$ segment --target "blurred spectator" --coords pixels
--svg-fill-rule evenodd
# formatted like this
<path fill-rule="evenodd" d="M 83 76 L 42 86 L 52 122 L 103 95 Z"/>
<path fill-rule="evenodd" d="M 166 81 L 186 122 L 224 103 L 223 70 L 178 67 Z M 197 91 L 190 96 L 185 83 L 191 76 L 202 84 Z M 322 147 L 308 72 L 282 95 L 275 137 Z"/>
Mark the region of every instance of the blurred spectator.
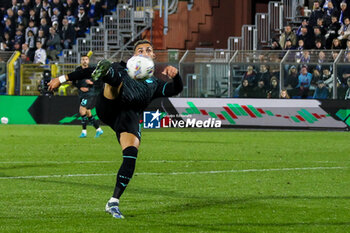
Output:
<path fill-rule="evenodd" d="M 267 91 L 265 87 L 264 81 L 263 80 L 259 80 L 257 86 L 253 88 L 252 97 L 257 98 L 266 98 L 267 96 Z"/>
<path fill-rule="evenodd" d="M 29 12 L 29 16 L 30 14 L 29 18 L 29 22 L 32 21 L 34 21 L 35 26 L 39 26 L 40 24 L 40 18 L 41 17 L 37 16 L 35 8 L 33 10 L 32 8 Z"/>
<path fill-rule="evenodd" d="M 63 18 L 63 17 L 61 13 L 58 8 L 54 8 L 53 10 L 53 14 L 51 18 L 52 24 L 55 22 L 59 23 L 58 24 L 59 29 L 62 25 L 61 23 Z"/>
<path fill-rule="evenodd" d="M 327 49 L 331 49 L 332 45 L 332 41 L 336 38 L 338 37 L 338 32 L 341 26 L 339 22 L 337 17 L 333 15 L 331 18 L 331 24 L 328 26 L 327 33 L 325 36 L 326 40 L 326 47 Z"/>
<path fill-rule="evenodd" d="M 252 97 L 252 87 L 250 87 L 247 79 L 244 79 L 242 82 L 241 87 L 239 89 L 239 98 L 248 98 Z"/>
<path fill-rule="evenodd" d="M 85 32 L 87 31 L 89 24 L 89 22 L 86 14 L 85 11 L 84 7 L 80 6 L 79 9 L 79 13 L 77 17 L 78 17 L 77 21 L 75 25 L 76 37 L 85 37 Z"/>
<path fill-rule="evenodd" d="M 314 93 L 313 98 L 316 99 L 327 99 L 328 95 L 329 95 L 329 91 L 327 87 L 325 85 L 323 80 L 319 80 L 317 83 L 317 86 Z"/>
<path fill-rule="evenodd" d="M 339 17 L 339 13 L 337 9 L 334 6 L 332 2 L 333 1 L 328 1 L 327 7 L 324 11 L 324 18 L 323 16 L 325 26 L 327 27 L 332 23 L 332 19 L 331 19 L 334 15 L 337 19 Z M 325 2 L 327 2 L 326 0 Z"/>
<path fill-rule="evenodd" d="M 315 68 L 312 72 L 312 77 L 310 85 L 312 87 L 309 89 L 313 89 L 313 90 L 317 87 L 318 81 L 322 80 L 322 77 L 320 71 L 316 69 Z"/>
<path fill-rule="evenodd" d="M 56 9 L 63 15 L 65 13 L 63 4 L 62 4 L 60 0 L 52 0 L 51 3 L 51 7 L 52 9 Z M 60 20 L 59 22 L 61 22 Z"/>
<path fill-rule="evenodd" d="M 258 82 L 261 81 L 265 82 L 264 83 L 264 87 L 267 88 L 269 87 L 270 77 L 270 73 L 266 65 L 265 64 L 261 64 L 259 70 L 259 72 L 257 74 L 257 78 Z"/>
<path fill-rule="evenodd" d="M 257 77 L 255 72 L 253 66 L 249 65 L 247 68 L 247 70 L 244 74 L 242 78 L 242 82 L 243 80 L 247 80 L 250 87 L 255 87 L 257 83 Z"/>
<path fill-rule="evenodd" d="M 22 53 L 20 57 L 20 64 L 28 64 L 32 63 L 29 58 L 26 54 Z"/>
<path fill-rule="evenodd" d="M 7 15 L 5 15 L 5 18 L 10 20 L 11 22 L 12 27 L 15 28 L 16 22 L 16 18 L 14 13 L 12 9 L 10 8 L 8 9 L 7 10 Z"/>
<path fill-rule="evenodd" d="M 46 12 L 48 17 L 51 17 L 52 15 L 52 10 L 51 6 L 48 1 L 49 0 L 43 0 L 42 2 L 42 6 L 40 10 L 40 18 L 43 18 L 47 16 L 45 15 L 43 15 L 43 11 L 45 11 Z"/>
<path fill-rule="evenodd" d="M 11 0 L 12 4 L 11 8 L 15 15 L 16 13 L 17 15 L 17 13 L 20 8 L 19 7 L 20 4 L 17 3 L 17 0 L 12 0 L 12 2 Z"/>
<path fill-rule="evenodd" d="M 314 29 L 314 34 L 315 40 L 320 40 L 322 45 L 321 47 L 324 47 L 326 43 L 325 40 L 325 36 L 323 35 L 319 26 L 315 26 Z"/>
<path fill-rule="evenodd" d="M 320 50 L 324 50 L 325 48 L 321 40 L 320 39 L 316 39 L 315 42 L 315 48 L 313 49 Z"/>
<path fill-rule="evenodd" d="M 343 85 L 347 85 L 347 80 L 350 76 L 350 65 L 343 65 L 345 66 L 340 66 L 342 67 L 338 69 L 342 75 L 340 79 L 340 80 Z M 348 53 L 345 58 L 347 59 L 343 62 L 350 63 L 350 53 Z"/>
<path fill-rule="evenodd" d="M 55 60 L 57 59 L 57 55 L 61 52 L 62 48 L 61 45 L 61 41 L 60 37 L 53 27 L 50 27 L 50 35 L 49 40 L 48 38 L 46 45 L 47 43 L 47 55 L 50 59 Z"/>
<path fill-rule="evenodd" d="M 15 30 L 10 19 L 6 19 L 5 24 L 4 31 L 3 29 L 4 33 L 8 33 L 9 34 L 11 41 L 13 37 L 14 39 L 15 34 Z"/>
<path fill-rule="evenodd" d="M 286 47 L 285 46 L 285 42 L 289 39 L 290 40 L 293 47 L 297 46 L 296 45 L 297 40 L 296 35 L 292 30 L 291 26 L 290 25 L 286 25 L 284 29 L 284 32 L 281 34 L 279 43 L 282 48 Z"/>
<path fill-rule="evenodd" d="M 309 90 L 312 78 L 312 77 L 311 73 L 308 72 L 307 67 L 308 66 L 304 66 L 301 68 L 301 72 L 298 78 L 298 84 L 296 88 L 299 88 L 299 96 L 301 96 L 301 98 L 306 98 L 308 95 Z"/>
<path fill-rule="evenodd" d="M 282 89 L 279 97 L 281 99 L 290 99 L 290 97 L 286 89 Z"/>
<path fill-rule="evenodd" d="M 14 50 L 17 51 L 21 52 L 21 48 L 22 50 L 21 45 L 23 44 L 16 42 L 14 44 Z"/>
<path fill-rule="evenodd" d="M 308 27 L 304 26 L 301 28 L 301 32 L 300 34 L 297 38 L 297 40 L 303 40 L 305 44 L 304 43 L 304 48 L 307 49 L 312 49 L 314 45 L 314 39 L 312 34 L 308 32 Z"/>
<path fill-rule="evenodd" d="M 295 48 L 296 47 L 292 46 L 292 41 L 289 39 L 287 39 L 285 43 L 285 45 L 283 49 L 286 50 L 294 50 Z"/>
<path fill-rule="evenodd" d="M 22 31 L 17 29 L 16 32 L 16 34 L 13 41 L 15 43 L 19 43 L 20 45 L 24 43 L 25 41 L 25 37 L 23 35 Z"/>
<path fill-rule="evenodd" d="M 30 49 L 29 50 L 28 43 L 27 45 L 26 43 L 22 45 L 22 49 L 21 53 L 25 55 L 26 55 L 26 57 L 29 61 L 33 61 L 34 60 L 35 50 L 34 51 Z"/>
<path fill-rule="evenodd" d="M 53 21 L 52 24 L 52 28 L 57 32 L 59 32 L 60 26 L 59 28 L 59 23 L 57 21 Z"/>
<path fill-rule="evenodd" d="M 86 13 L 87 9 L 87 4 L 86 6 L 85 0 L 77 0 L 77 5 L 78 3 L 77 10 L 79 10 L 75 12 L 75 15 L 78 15 L 81 7 L 82 8 L 83 8 Z M 86 2 L 88 2 L 87 0 Z"/>
<path fill-rule="evenodd" d="M 51 17 L 49 16 L 46 10 L 42 10 L 40 16 L 41 19 L 46 19 L 47 25 L 52 25 Z"/>
<path fill-rule="evenodd" d="M 34 33 L 30 30 L 29 29 L 27 37 L 25 41 L 25 42 L 32 51 L 35 51 L 35 46 L 36 48 L 35 42 L 36 42 L 35 40 Z"/>
<path fill-rule="evenodd" d="M 36 64 L 45 64 L 46 62 L 46 56 L 47 58 L 46 52 L 42 47 L 42 45 L 40 41 L 37 41 L 36 44 L 37 50 L 35 51 L 34 62 Z"/>
<path fill-rule="evenodd" d="M 47 46 L 46 45 L 47 38 L 45 37 L 44 32 L 44 31 L 40 29 L 38 32 L 38 36 L 36 40 L 36 41 L 40 41 L 43 49 L 46 49 Z"/>
<path fill-rule="evenodd" d="M 88 17 L 90 21 L 90 26 L 94 26 L 98 25 L 97 21 L 100 19 L 102 14 L 102 10 L 101 3 L 96 0 L 90 0 L 90 3 L 88 5 Z"/>
<path fill-rule="evenodd" d="M 347 4 L 344 0 L 340 5 L 340 10 L 341 8 L 339 19 L 339 23 L 342 24 L 344 23 L 344 19 L 348 17 L 350 17 L 350 15 L 348 9 Z"/>
<path fill-rule="evenodd" d="M 267 93 L 267 98 L 279 98 L 279 82 L 277 77 L 273 76 L 270 81 L 270 87 Z"/>
<path fill-rule="evenodd" d="M 24 13 L 24 17 L 26 17 L 29 21 L 29 13 L 31 8 L 32 10 L 32 5 L 31 0 L 24 0 L 21 6 L 21 10 L 22 9 Z"/>
<path fill-rule="evenodd" d="M 348 88 L 345 93 L 344 99 L 349 100 L 350 100 L 350 79 L 348 79 L 347 82 L 347 88 Z"/>
<path fill-rule="evenodd" d="M 335 38 L 332 43 L 331 49 L 334 50 L 341 50 L 342 48 L 341 41 L 337 38 Z"/>
<path fill-rule="evenodd" d="M 74 39 L 75 32 L 73 26 L 69 24 L 67 19 L 63 19 L 62 22 L 63 25 L 60 31 L 59 32 L 61 40 L 61 42 L 63 45 L 65 49 L 70 49 L 72 45 L 75 38 Z"/>
<path fill-rule="evenodd" d="M 314 3 L 313 9 L 309 18 L 309 25 L 313 27 L 314 25 L 315 27 L 317 23 L 317 19 L 322 18 L 323 18 L 323 12 L 321 7 L 320 6 L 320 2 L 317 0 L 315 0 Z"/>
<path fill-rule="evenodd" d="M 25 36 L 27 39 L 28 35 L 28 31 L 32 31 L 32 32 L 34 35 L 35 37 L 37 34 L 38 28 L 36 27 L 34 21 L 31 20 L 29 23 L 29 28 L 28 26 L 25 30 Z"/>
<path fill-rule="evenodd" d="M 330 68 L 324 68 L 322 71 L 322 80 L 325 81 L 331 79 L 333 79 L 332 75 L 329 69 Z"/>
<path fill-rule="evenodd" d="M 294 65 L 289 68 L 288 74 L 284 81 L 284 87 L 286 87 L 288 89 L 295 89 L 298 84 L 298 72 L 295 65 L 294 67 Z"/>
<path fill-rule="evenodd" d="M 44 31 L 44 33 L 45 37 L 46 37 L 48 38 L 50 34 L 49 32 L 49 28 L 50 28 L 48 24 L 47 25 L 47 21 L 46 18 L 42 18 L 41 21 L 41 26 L 38 28 Z"/>
<path fill-rule="evenodd" d="M 313 28 L 317 27 L 319 28 L 322 36 L 326 36 L 325 35 L 327 32 L 326 27 L 324 25 L 324 20 L 322 18 L 318 18 L 320 19 L 317 19 L 317 25 Z"/>
<path fill-rule="evenodd" d="M 67 11 L 70 11 L 71 15 L 75 15 L 74 14 L 76 11 L 77 6 L 76 1 L 71 0 L 67 0 L 65 4 L 64 2 L 63 4 L 65 11 L 65 15 L 69 15 L 67 13 Z"/>
<path fill-rule="evenodd" d="M 304 50 L 300 59 L 300 63 L 302 64 L 306 64 L 310 62 L 311 56 L 310 57 L 310 52 L 306 50 Z"/>
<path fill-rule="evenodd" d="M 35 18 L 40 19 L 40 15 L 42 6 L 42 0 L 35 0 L 34 8 L 33 8 L 35 11 Z"/>
<path fill-rule="evenodd" d="M 65 16 L 68 20 L 69 24 L 74 25 L 76 24 L 76 18 L 75 18 L 73 14 L 72 16 L 72 11 L 71 10 L 67 10 L 66 16 Z"/>
<path fill-rule="evenodd" d="M 297 37 L 301 35 L 301 30 L 303 27 L 307 27 L 309 31 L 313 28 L 309 26 L 309 23 L 307 18 L 305 18 L 303 19 L 301 24 L 297 30 L 296 35 Z"/>
<path fill-rule="evenodd" d="M 346 56 L 350 51 L 350 40 L 349 38 L 346 42 L 345 56 L 346 58 Z"/>
<path fill-rule="evenodd" d="M 344 23 L 341 27 L 338 32 L 339 36 L 338 39 L 342 41 L 342 45 L 345 49 L 345 45 L 346 41 L 348 38 L 350 34 L 350 20 L 347 16 L 345 19 L 344 17 Z"/>
<path fill-rule="evenodd" d="M 24 11 L 21 9 L 19 9 L 18 12 L 18 14 L 16 22 L 17 25 L 22 24 L 25 26 L 23 27 L 27 27 L 28 25 L 28 18 L 24 16 Z"/>
<path fill-rule="evenodd" d="M 282 50 L 282 49 L 279 43 L 276 39 L 272 39 L 271 45 L 271 49 L 274 50 Z"/>
<path fill-rule="evenodd" d="M 7 51 L 13 51 L 14 49 L 13 47 L 14 45 L 11 39 L 10 40 L 10 36 L 8 32 L 5 32 L 4 35 L 4 39 L 1 45 L 2 50 Z"/>
<path fill-rule="evenodd" d="M 297 50 L 298 50 L 300 51 L 304 49 L 304 40 L 300 39 L 299 41 L 298 39 L 298 45 Z"/>
<path fill-rule="evenodd" d="M 316 69 L 320 71 L 325 67 L 322 66 L 325 61 L 326 57 L 325 53 L 323 52 L 325 51 L 320 51 L 318 54 L 318 58 L 317 62 L 318 62 L 316 66 Z"/>

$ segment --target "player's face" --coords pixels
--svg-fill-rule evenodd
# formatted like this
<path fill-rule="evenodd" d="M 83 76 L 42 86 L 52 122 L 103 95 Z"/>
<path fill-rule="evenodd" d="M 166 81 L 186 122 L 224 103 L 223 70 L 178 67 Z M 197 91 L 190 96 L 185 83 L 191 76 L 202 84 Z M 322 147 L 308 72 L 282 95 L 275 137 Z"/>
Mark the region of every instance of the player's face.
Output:
<path fill-rule="evenodd" d="M 85 56 L 84 55 L 81 59 L 81 66 L 84 68 L 88 67 L 89 63 L 89 57 Z"/>
<path fill-rule="evenodd" d="M 150 44 L 144 43 L 146 44 L 141 44 L 136 47 L 134 53 L 135 56 L 140 55 L 147 56 L 153 59 L 155 58 L 155 56 L 152 46 Z"/>

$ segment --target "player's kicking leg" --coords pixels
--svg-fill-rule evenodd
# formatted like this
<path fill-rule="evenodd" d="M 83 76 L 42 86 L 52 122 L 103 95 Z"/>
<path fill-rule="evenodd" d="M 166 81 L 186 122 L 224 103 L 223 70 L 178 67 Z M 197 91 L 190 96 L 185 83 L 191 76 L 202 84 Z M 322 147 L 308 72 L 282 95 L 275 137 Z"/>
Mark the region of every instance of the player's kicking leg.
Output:
<path fill-rule="evenodd" d="M 118 63 L 113 63 L 113 65 L 110 61 L 106 60 L 101 60 L 97 65 L 91 76 L 94 81 L 101 79 L 106 84 L 103 91 L 104 97 L 111 100 L 115 99 L 118 95 L 121 87 L 122 85 L 122 75 L 118 72 L 126 72 L 124 67 L 123 67 Z"/>
<path fill-rule="evenodd" d="M 133 175 L 135 168 L 138 150 L 140 142 L 138 138 L 134 134 L 124 132 L 120 134 L 120 144 L 122 148 L 123 154 L 123 161 L 117 175 L 117 179 L 113 195 L 107 203 L 105 208 L 107 212 L 111 214 L 114 218 L 123 219 L 124 217 L 119 208 L 119 200 L 121 196 L 126 188 Z"/>

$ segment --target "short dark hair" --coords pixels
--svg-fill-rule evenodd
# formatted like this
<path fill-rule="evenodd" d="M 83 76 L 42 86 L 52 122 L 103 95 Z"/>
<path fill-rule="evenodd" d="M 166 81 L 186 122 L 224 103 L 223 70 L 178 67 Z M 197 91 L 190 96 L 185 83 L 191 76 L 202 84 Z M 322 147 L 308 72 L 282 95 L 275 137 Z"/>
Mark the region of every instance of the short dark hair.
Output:
<path fill-rule="evenodd" d="M 152 43 L 148 40 L 144 39 L 145 40 L 139 40 L 134 44 L 133 51 L 135 51 L 136 47 L 141 44 L 147 44 L 151 45 L 152 49 L 153 47 Z"/>

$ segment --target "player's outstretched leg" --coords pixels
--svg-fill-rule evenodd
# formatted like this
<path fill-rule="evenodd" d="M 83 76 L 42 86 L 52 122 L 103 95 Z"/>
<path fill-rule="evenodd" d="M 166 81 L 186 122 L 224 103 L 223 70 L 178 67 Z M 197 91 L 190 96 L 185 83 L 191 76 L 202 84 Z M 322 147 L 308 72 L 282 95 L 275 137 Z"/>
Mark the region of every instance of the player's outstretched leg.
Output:
<path fill-rule="evenodd" d="M 118 63 L 111 63 L 110 61 L 106 60 L 101 60 L 97 65 L 91 76 L 94 81 L 99 80 L 101 80 L 106 83 L 113 87 L 119 87 L 121 84 L 125 75 L 128 76 L 128 75 L 124 67 Z"/>
<path fill-rule="evenodd" d="M 123 219 L 125 218 L 119 209 L 119 200 L 115 198 L 112 197 L 107 203 L 105 208 L 106 212 L 111 214 L 114 218 Z"/>
<path fill-rule="evenodd" d="M 129 146 L 123 150 L 123 162 L 118 172 L 117 176 L 117 180 L 114 192 L 112 198 L 107 202 L 106 207 L 106 212 L 107 212 L 113 215 L 113 217 L 118 218 L 125 218 L 122 214 L 119 209 L 119 199 L 123 193 L 132 177 L 135 169 L 136 162 L 138 150 L 137 148 L 133 146 Z"/>
<path fill-rule="evenodd" d="M 91 75 L 91 76 L 94 82 L 101 78 L 105 76 L 111 67 L 111 65 L 112 63 L 108 60 L 105 59 L 98 62 L 97 66 Z"/>

